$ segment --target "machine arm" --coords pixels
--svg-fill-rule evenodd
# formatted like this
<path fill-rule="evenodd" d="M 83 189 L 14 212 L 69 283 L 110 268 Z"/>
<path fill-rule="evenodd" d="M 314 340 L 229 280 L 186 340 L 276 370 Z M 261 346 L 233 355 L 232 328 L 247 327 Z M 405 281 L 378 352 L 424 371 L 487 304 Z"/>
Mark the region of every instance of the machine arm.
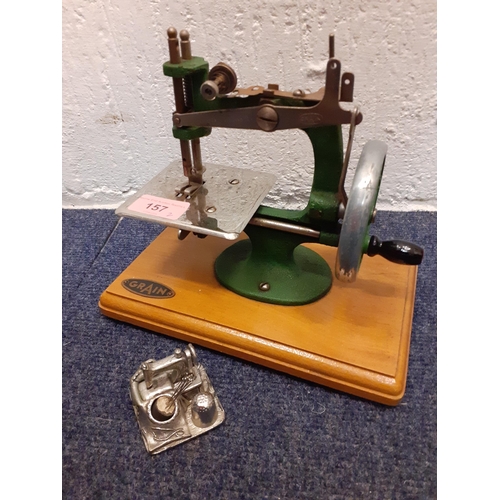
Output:
<path fill-rule="evenodd" d="M 193 111 L 185 113 L 177 112 L 172 116 L 175 127 L 195 126 L 204 127 L 222 127 L 226 128 L 263 130 L 269 132 L 276 130 L 293 129 L 300 129 L 323 126 L 349 124 L 352 119 L 352 112 L 342 109 L 339 104 L 340 83 L 341 75 L 341 62 L 335 59 L 330 59 L 327 64 L 326 75 L 326 83 L 323 97 L 320 102 L 313 106 L 304 106 L 307 101 L 301 101 L 297 95 L 296 102 L 301 106 L 283 106 L 266 103 L 256 106 L 236 108 L 225 108 L 206 111 Z M 353 78 L 349 79 L 344 76 L 343 85 L 353 85 Z M 362 122 L 362 116 L 358 111 L 356 115 L 356 125 Z M 268 94 L 274 96 L 274 92 Z"/>

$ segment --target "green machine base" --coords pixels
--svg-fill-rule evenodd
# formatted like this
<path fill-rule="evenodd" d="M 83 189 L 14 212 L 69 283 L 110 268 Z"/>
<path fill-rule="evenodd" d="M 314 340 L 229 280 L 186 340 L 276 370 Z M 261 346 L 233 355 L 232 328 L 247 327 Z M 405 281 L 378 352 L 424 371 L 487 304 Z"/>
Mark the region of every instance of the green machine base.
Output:
<path fill-rule="evenodd" d="M 300 305 L 310 303 L 321 298 L 330 290 L 332 283 L 332 274 L 326 261 L 314 251 L 305 247 L 298 246 L 287 254 L 282 254 L 280 260 L 271 259 L 269 255 L 264 253 L 259 249 L 253 250 L 251 240 L 243 240 L 227 248 L 217 259 L 215 265 L 215 273 L 219 282 L 228 289 L 242 296 L 264 302 L 285 305 Z"/>

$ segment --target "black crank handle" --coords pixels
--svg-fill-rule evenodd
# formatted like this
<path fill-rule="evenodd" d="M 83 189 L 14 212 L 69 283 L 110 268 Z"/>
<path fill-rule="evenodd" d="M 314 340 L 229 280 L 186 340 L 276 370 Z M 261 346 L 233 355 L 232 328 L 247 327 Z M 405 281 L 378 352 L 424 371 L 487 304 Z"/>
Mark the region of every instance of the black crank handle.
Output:
<path fill-rule="evenodd" d="M 390 261 L 398 264 L 411 265 L 418 265 L 422 262 L 424 251 L 422 248 L 415 244 L 400 240 L 382 241 L 377 236 L 372 236 L 368 245 L 367 254 L 369 256 L 379 255 Z"/>

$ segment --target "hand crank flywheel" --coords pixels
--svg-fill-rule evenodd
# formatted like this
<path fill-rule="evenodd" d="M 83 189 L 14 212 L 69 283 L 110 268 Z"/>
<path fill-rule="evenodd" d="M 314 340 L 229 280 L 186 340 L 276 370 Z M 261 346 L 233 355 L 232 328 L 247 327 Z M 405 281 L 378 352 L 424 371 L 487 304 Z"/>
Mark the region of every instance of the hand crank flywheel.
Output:
<path fill-rule="evenodd" d="M 380 141 L 369 141 L 364 146 L 356 169 L 350 193 L 344 215 L 339 241 L 335 269 L 336 278 L 343 282 L 355 282 L 360 266 L 369 226 L 372 220 L 381 181 L 387 150 L 386 144 Z"/>

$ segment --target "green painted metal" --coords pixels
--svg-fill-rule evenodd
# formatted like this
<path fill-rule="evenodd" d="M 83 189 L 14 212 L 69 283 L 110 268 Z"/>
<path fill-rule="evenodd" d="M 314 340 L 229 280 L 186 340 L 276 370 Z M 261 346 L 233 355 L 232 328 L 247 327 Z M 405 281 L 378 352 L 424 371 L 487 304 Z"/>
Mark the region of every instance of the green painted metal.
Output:
<path fill-rule="evenodd" d="M 261 206 L 255 216 L 296 224 L 319 231 L 320 237 L 316 240 L 300 235 L 249 225 L 244 229 L 249 239 L 238 242 L 227 249 L 216 260 L 215 273 L 219 282 L 229 289 L 245 297 L 264 302 L 286 305 L 300 305 L 318 300 L 328 292 L 332 283 L 332 275 L 329 264 L 315 252 L 300 245 L 309 241 L 337 247 L 340 233 L 338 188 L 343 164 L 343 146 L 341 126 L 322 126 L 303 129 L 311 141 L 314 157 L 314 175 L 307 206 L 302 210 L 287 210 Z M 183 77 L 185 85 L 189 86 L 187 92 L 192 98 L 192 110 L 203 111 L 261 105 L 262 96 L 250 96 L 243 99 L 216 98 L 212 101 L 204 100 L 199 89 L 208 77 L 208 64 L 202 58 L 195 57 L 177 64 L 165 63 L 163 67 L 164 74 L 176 78 Z M 173 128 L 175 138 L 189 140 L 209 134 L 211 129 L 199 127 Z M 280 106 L 312 106 L 311 102 L 285 98 L 272 98 L 265 101 Z M 265 291 L 259 288 L 262 283 L 269 283 L 270 289 Z"/>
<path fill-rule="evenodd" d="M 177 139 L 182 140 L 192 140 L 198 138 L 205 137 L 210 135 L 212 129 L 209 127 L 185 127 L 179 128 L 174 126 L 172 129 L 173 136 Z"/>
<path fill-rule="evenodd" d="M 330 267 L 324 259 L 311 249 L 299 245 L 304 242 L 304 237 L 297 235 L 250 225 L 244 230 L 250 238 L 238 242 L 229 247 L 215 260 L 215 273 L 218 280 L 223 286 L 245 297 L 263 302 L 282 305 L 300 305 L 313 302 L 324 296 L 331 289 L 332 277 Z"/>
<path fill-rule="evenodd" d="M 192 59 L 186 60 L 182 60 L 181 63 L 175 64 L 166 61 L 163 65 L 163 71 L 164 75 L 174 78 L 182 78 L 190 75 L 194 73 L 200 71 L 208 73 L 208 69 L 209 65 L 203 58 L 199 57 L 192 57 Z"/>

